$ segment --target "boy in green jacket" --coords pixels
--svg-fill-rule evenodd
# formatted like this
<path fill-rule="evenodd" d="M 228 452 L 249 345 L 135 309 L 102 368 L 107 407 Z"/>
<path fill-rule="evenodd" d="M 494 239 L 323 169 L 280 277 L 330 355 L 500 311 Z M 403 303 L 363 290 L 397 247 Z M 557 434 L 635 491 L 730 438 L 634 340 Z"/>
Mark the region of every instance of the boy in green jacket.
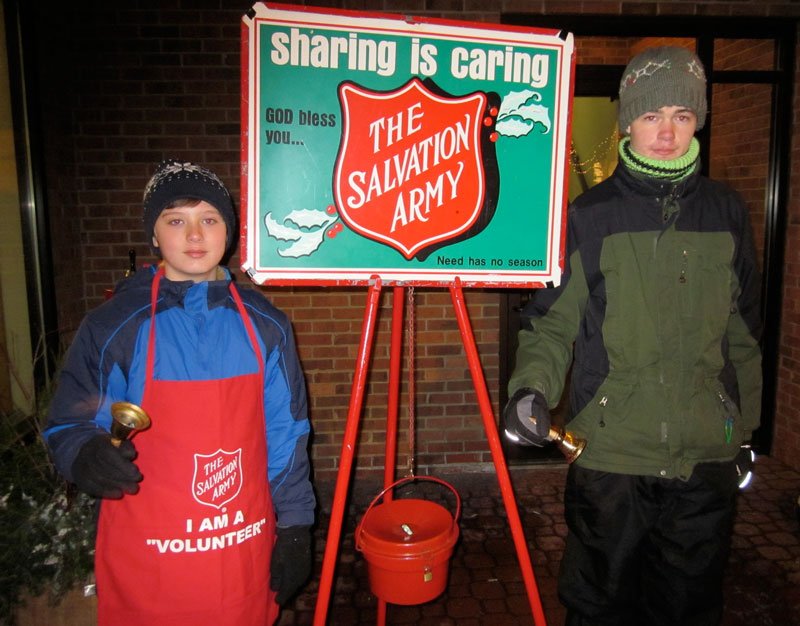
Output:
<path fill-rule="evenodd" d="M 573 435 L 587 439 L 585 451 L 569 469 L 564 501 L 569 532 L 559 580 L 559 594 L 568 611 L 567 625 L 710 625 L 719 623 L 722 611 L 722 581 L 730 544 L 739 473 L 747 473 L 752 460 L 748 442 L 760 419 L 761 383 L 759 275 L 746 206 L 736 192 L 699 174 L 699 144 L 693 134 L 705 124 L 707 110 L 705 70 L 696 55 L 682 47 L 648 49 L 631 60 L 620 83 L 619 127 L 626 136 L 619 143 L 619 165 L 610 178 L 578 197 L 568 212 L 567 252 L 561 286 L 537 291 L 524 310 L 515 370 L 509 384 L 510 400 L 504 412 L 508 436 L 524 445 L 544 445 L 549 439 L 550 409 L 559 403 L 567 371 L 572 364 L 568 426 Z"/>

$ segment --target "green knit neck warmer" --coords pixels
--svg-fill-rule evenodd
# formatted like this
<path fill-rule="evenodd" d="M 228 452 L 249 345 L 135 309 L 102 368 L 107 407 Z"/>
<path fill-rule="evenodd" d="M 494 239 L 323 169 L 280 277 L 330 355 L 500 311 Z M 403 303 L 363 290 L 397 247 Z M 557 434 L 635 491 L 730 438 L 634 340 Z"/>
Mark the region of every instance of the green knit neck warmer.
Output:
<path fill-rule="evenodd" d="M 693 136 L 688 150 L 683 156 L 672 160 L 660 160 L 644 157 L 634 152 L 630 146 L 630 137 L 624 137 L 620 142 L 618 148 L 620 157 L 627 167 L 633 171 L 649 177 L 677 182 L 689 176 L 694 170 L 697 164 L 700 150 L 698 140 Z"/>

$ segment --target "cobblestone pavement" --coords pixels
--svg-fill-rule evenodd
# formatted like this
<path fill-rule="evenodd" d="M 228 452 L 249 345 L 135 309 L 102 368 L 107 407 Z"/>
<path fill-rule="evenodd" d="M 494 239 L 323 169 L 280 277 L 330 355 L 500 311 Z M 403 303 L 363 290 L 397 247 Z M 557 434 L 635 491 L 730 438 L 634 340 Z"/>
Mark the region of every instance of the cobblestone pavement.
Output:
<path fill-rule="evenodd" d="M 509 626 L 534 624 L 532 614 L 513 543 L 496 475 L 492 472 L 438 475 L 456 488 L 461 500 L 460 538 L 450 560 L 449 579 L 445 591 L 437 598 L 422 605 L 387 605 L 386 624 L 395 625 L 442 626 Z M 800 489 L 800 474 L 768 457 L 758 457 L 754 482 L 740 497 L 731 558 L 726 580 L 726 607 L 722 626 L 800 626 L 800 529 L 795 508 Z M 511 470 L 517 507 L 524 527 L 539 594 L 548 626 L 562 626 L 565 613 L 556 596 L 556 577 L 567 531 L 563 519 L 563 489 L 566 470 L 565 464 L 518 467 Z M 354 528 L 380 487 L 378 481 L 352 481 L 326 621 L 329 626 L 349 626 L 377 623 L 377 600 L 370 590 L 365 559 L 354 547 Z M 312 625 L 318 595 L 320 575 L 333 498 L 333 484 L 317 485 L 320 506 L 319 523 L 316 533 L 317 560 L 314 577 L 282 613 L 278 626 Z M 448 490 L 429 481 L 419 481 L 403 486 L 397 497 L 414 497 L 436 501 L 454 511 L 455 497 Z"/>

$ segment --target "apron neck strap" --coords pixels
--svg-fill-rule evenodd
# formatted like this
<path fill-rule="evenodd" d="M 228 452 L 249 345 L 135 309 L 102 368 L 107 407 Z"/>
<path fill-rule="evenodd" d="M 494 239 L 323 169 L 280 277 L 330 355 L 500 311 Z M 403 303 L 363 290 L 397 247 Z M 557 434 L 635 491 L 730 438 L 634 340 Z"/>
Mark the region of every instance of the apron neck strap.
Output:
<path fill-rule="evenodd" d="M 147 357 L 146 366 L 146 376 L 145 381 L 153 380 L 154 362 L 155 323 L 156 315 L 156 307 L 158 299 L 158 293 L 160 281 L 166 272 L 163 264 L 161 264 L 158 269 L 152 282 L 151 289 L 151 320 L 149 332 Z"/>
<path fill-rule="evenodd" d="M 237 288 L 234 285 L 233 280 L 229 284 L 229 289 L 236 304 L 249 336 L 258 361 L 259 371 L 263 377 L 263 363 L 262 354 L 252 322 L 244 306 Z"/>

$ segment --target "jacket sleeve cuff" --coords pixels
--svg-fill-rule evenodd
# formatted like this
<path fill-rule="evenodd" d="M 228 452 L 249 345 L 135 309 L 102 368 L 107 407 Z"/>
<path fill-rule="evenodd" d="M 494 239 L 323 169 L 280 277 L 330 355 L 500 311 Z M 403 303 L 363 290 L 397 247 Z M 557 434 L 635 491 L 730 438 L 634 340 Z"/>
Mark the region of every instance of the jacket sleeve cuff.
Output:
<path fill-rule="evenodd" d="M 277 526 L 283 528 L 293 526 L 311 526 L 314 522 L 314 510 L 301 510 L 299 511 L 286 511 L 278 514 Z"/>

